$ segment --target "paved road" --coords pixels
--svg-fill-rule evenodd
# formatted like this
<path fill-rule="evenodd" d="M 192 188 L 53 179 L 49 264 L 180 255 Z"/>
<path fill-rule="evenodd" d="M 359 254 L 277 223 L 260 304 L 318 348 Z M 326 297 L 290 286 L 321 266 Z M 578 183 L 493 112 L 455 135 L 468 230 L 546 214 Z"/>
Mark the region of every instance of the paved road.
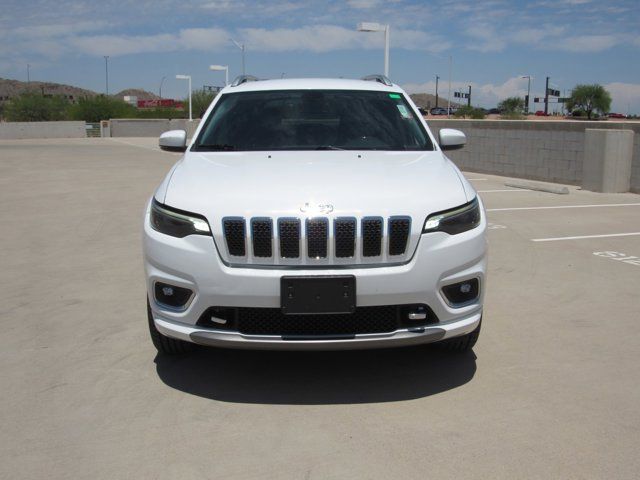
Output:
<path fill-rule="evenodd" d="M 157 358 L 147 335 L 139 229 L 144 202 L 178 156 L 158 151 L 149 139 L 0 141 L 0 318 L 3 331 L 0 352 L 0 478 L 147 478 L 314 479 L 377 478 L 598 478 L 633 479 L 640 470 L 640 331 L 640 261 L 640 235 L 606 236 L 640 231 L 640 204 L 640 195 L 603 195 L 576 190 L 565 196 L 508 189 L 501 178 L 469 173 L 490 211 L 490 279 L 483 330 L 474 354 L 459 357 L 428 348 L 358 352 L 300 353 L 201 350 L 184 359 Z M 526 207 L 571 207 L 518 210 L 503 210 Z"/>

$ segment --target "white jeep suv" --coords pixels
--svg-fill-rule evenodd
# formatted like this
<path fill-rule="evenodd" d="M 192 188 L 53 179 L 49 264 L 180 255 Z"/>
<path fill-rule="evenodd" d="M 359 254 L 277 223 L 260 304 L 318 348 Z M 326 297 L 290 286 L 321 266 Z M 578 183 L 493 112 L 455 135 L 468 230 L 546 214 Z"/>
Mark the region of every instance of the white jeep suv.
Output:
<path fill-rule="evenodd" d="M 462 147 L 466 136 L 457 130 L 441 129 L 438 143 L 406 92 L 381 75 L 358 80 L 314 79 L 259 80 L 244 75 L 222 90 L 205 114 L 189 145 L 184 131 L 165 132 L 160 139 L 161 148 L 185 152 L 149 200 L 144 219 L 144 258 L 148 296 L 148 318 L 152 341 L 160 353 L 184 353 L 194 345 L 257 349 L 346 349 L 403 346 L 441 341 L 452 350 L 466 351 L 474 346 L 480 331 L 486 267 L 486 218 L 480 197 L 442 150 Z"/>

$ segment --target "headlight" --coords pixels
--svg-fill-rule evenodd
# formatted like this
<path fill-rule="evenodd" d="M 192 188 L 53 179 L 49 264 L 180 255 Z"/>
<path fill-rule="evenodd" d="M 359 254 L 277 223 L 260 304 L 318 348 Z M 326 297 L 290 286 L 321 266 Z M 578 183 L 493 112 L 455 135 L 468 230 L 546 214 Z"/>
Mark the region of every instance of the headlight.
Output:
<path fill-rule="evenodd" d="M 452 235 L 458 234 L 472 229 L 479 225 L 481 216 L 479 203 L 477 197 L 470 202 L 459 207 L 441 212 L 435 213 L 429 216 L 426 221 L 423 229 L 423 233 L 439 231 L 445 232 Z"/>
<path fill-rule="evenodd" d="M 151 209 L 150 221 L 152 228 L 162 233 L 172 236 L 182 238 L 191 234 L 195 234 L 211 236 L 211 230 L 207 221 L 203 216 L 177 210 L 159 203 L 153 198 Z"/>

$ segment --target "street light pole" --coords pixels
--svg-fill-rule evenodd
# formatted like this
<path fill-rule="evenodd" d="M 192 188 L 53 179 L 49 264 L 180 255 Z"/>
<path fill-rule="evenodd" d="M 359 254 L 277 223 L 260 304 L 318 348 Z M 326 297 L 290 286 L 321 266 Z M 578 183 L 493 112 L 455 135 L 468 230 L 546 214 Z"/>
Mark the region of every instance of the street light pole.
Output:
<path fill-rule="evenodd" d="M 438 84 L 440 76 L 436 75 L 436 79 L 435 94 L 435 108 L 438 108 L 438 99 L 439 101 L 438 92 Z"/>
<path fill-rule="evenodd" d="M 242 58 L 242 75 L 246 75 L 245 66 L 245 45 L 244 43 L 240 44 L 240 43 L 233 39 L 229 39 L 241 50 Z"/>
<path fill-rule="evenodd" d="M 389 56 L 390 40 L 389 35 L 390 37 L 390 26 L 387 24 L 384 29 L 385 38 L 385 42 L 384 65 L 384 75 L 389 78 Z"/>
<path fill-rule="evenodd" d="M 109 95 L 108 76 L 108 62 L 109 56 L 104 56 L 105 62 L 105 77 L 106 89 L 106 93 L 107 97 Z"/>
<path fill-rule="evenodd" d="M 229 86 L 229 68 L 228 66 L 218 65 L 210 65 L 209 69 L 212 71 L 225 71 L 225 86 Z"/>
<path fill-rule="evenodd" d="M 27 83 L 30 84 L 30 64 L 27 63 Z"/>
<path fill-rule="evenodd" d="M 382 25 L 378 23 L 368 22 L 362 22 L 357 25 L 357 31 L 364 32 L 384 32 L 385 38 L 384 63 L 384 75 L 389 78 L 389 59 L 390 37 L 390 24 Z"/>
<path fill-rule="evenodd" d="M 193 121 L 192 114 L 192 93 L 191 80 L 191 76 L 189 75 L 176 75 L 176 79 L 181 79 L 188 80 L 188 91 L 189 113 L 189 122 Z"/>

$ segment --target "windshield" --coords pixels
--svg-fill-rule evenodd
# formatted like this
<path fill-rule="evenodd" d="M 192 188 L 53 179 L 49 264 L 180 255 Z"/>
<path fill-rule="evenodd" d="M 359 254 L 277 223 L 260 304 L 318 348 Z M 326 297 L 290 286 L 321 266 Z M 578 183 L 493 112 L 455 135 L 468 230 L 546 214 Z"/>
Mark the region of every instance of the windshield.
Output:
<path fill-rule="evenodd" d="M 250 151 L 285 150 L 433 150 L 433 146 L 425 129 L 401 94 L 375 91 L 341 90 L 288 90 L 284 91 L 262 91 L 224 94 L 210 114 L 193 147 L 195 151 Z"/>

